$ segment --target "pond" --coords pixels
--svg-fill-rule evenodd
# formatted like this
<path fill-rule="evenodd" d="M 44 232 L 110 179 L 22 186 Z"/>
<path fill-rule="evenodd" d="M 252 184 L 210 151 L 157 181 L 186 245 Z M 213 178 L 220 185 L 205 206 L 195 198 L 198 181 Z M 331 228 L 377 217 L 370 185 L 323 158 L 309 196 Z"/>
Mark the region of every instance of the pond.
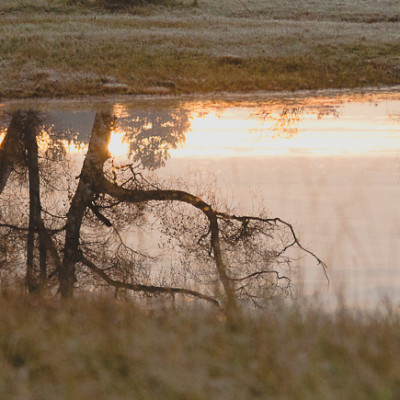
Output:
<path fill-rule="evenodd" d="M 400 227 L 398 215 L 400 191 L 400 93 L 395 89 L 367 92 L 320 92 L 316 93 L 231 95 L 208 97 L 156 98 L 104 98 L 73 100 L 51 100 L 7 101 L 0 104 L 0 140 L 4 139 L 14 111 L 34 109 L 40 112 L 44 129 L 38 141 L 41 150 L 50 146 L 50 137 L 57 137 L 58 146 L 63 146 L 68 157 L 68 167 L 62 167 L 78 177 L 90 138 L 97 111 L 109 110 L 116 118 L 109 145 L 112 161 L 108 160 L 110 170 L 116 171 L 129 162 L 143 168 L 147 180 L 179 187 L 206 198 L 217 208 L 238 215 L 258 215 L 262 209 L 269 218 L 278 217 L 292 224 L 303 246 L 309 249 L 327 264 L 330 283 L 329 288 L 323 271 L 314 260 L 299 251 L 291 253 L 297 268 L 291 272 L 295 275 L 295 292 L 309 294 L 319 290 L 320 295 L 329 299 L 342 293 L 350 304 L 373 306 L 386 296 L 394 302 L 400 301 Z M 142 225 L 122 232 L 131 246 L 136 245 L 135 251 L 161 253 L 160 236 L 142 230 Z M 3 202 L 1 215 L 4 220 L 7 213 Z M 170 257 L 169 264 L 172 270 L 174 256 Z M 64 187 L 74 186 L 66 181 Z"/>

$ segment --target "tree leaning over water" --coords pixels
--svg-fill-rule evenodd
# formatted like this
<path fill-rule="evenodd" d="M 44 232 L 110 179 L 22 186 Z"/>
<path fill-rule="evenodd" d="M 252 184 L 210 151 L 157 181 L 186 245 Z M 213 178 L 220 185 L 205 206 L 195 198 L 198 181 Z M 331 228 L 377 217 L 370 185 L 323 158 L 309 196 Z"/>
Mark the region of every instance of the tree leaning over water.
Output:
<path fill-rule="evenodd" d="M 117 121 L 111 110 L 97 112 L 83 163 L 75 185 L 66 178 L 65 185 L 69 187 L 68 195 L 60 202 L 61 171 L 68 171 L 62 164 L 64 155 L 57 138 L 44 150 L 37 144 L 42 140 L 44 116 L 37 111 L 20 111 L 14 113 L 0 148 L 0 203 L 0 228 L 3 251 L 1 262 L 2 279 L 9 278 L 25 265 L 25 284 L 30 293 L 50 292 L 56 287 L 63 298 L 72 297 L 76 287 L 111 286 L 118 292 L 138 293 L 146 296 L 167 295 L 174 299 L 178 295 L 200 299 L 227 310 L 234 310 L 244 301 L 260 307 L 266 299 L 287 296 L 291 287 L 290 271 L 295 267 L 295 260 L 290 254 L 290 250 L 296 247 L 315 258 L 325 271 L 326 266 L 319 258 L 301 245 L 291 225 L 279 218 L 271 218 L 264 215 L 246 216 L 221 211 L 212 203 L 181 188 L 177 189 L 147 179 L 138 155 L 134 161 L 116 166 L 107 147 Z M 162 242 L 171 242 L 182 249 L 184 256 L 176 260 L 180 266 L 163 267 L 164 276 L 156 281 L 150 271 L 157 258 L 126 245 L 121 228 L 137 224 L 138 229 L 155 221 L 160 225 Z M 166 154 L 164 141 L 151 140 L 152 143 L 162 143 L 162 154 Z M 140 152 L 149 160 L 149 151 L 141 148 Z M 173 146 L 179 139 L 166 135 Z M 15 218 L 19 212 L 21 222 L 17 224 Z M 25 247 L 25 257 L 20 255 Z M 147 142 L 143 139 L 140 146 Z M 131 147 L 135 147 L 134 138 Z"/>

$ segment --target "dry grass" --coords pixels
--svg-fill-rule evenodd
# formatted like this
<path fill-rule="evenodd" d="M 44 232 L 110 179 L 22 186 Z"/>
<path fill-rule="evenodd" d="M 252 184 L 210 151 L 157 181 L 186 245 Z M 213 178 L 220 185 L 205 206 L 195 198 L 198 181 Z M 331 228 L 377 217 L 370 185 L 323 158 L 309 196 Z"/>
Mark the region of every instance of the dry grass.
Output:
<path fill-rule="evenodd" d="M 342 309 L 331 315 L 310 307 L 273 307 L 265 313 L 244 317 L 240 327 L 232 330 L 219 316 L 201 309 L 183 312 L 161 310 L 151 313 L 139 309 L 131 303 L 117 303 L 112 299 L 79 299 L 69 304 L 3 296 L 0 300 L 0 398 L 10 400 L 14 399 L 51 400 L 91 398 L 102 399 L 258 399 L 383 399 L 398 399 L 400 395 L 400 315 L 389 309 L 368 315 L 356 315 Z"/>
<path fill-rule="evenodd" d="M 388 1 L 334 1 L 330 2 L 288 1 L 247 1 L 245 7 L 240 1 L 228 0 L 220 2 L 200 0 L 197 8 L 189 0 L 167 7 L 153 6 L 124 9 L 124 13 L 116 13 L 92 4 L 89 0 L 82 2 L 62 0 L 6 0 L 0 4 L 1 25 L 0 30 L 0 95 L 6 97 L 49 96 L 64 96 L 81 94 L 126 93 L 182 93 L 219 91 L 282 90 L 351 87 L 373 85 L 392 85 L 400 83 L 400 41 L 398 2 Z"/>

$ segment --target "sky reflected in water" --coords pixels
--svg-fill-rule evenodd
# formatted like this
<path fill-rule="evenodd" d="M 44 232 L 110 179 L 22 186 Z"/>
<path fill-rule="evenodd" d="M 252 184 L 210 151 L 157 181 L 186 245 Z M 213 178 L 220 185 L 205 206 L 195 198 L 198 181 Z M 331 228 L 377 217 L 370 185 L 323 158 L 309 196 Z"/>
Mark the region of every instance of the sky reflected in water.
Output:
<path fill-rule="evenodd" d="M 142 103 L 117 103 L 111 106 L 116 119 L 116 124 L 109 148 L 114 156 L 127 156 L 137 152 L 139 138 L 143 147 L 154 147 L 154 141 L 158 140 L 158 145 L 173 158 L 178 157 L 243 157 L 283 155 L 327 156 L 338 155 L 371 155 L 379 153 L 397 154 L 400 147 L 400 95 L 391 94 L 376 96 L 368 95 L 307 98 L 270 100 L 254 102 L 244 101 L 194 101 L 150 104 Z M 41 105 L 46 116 L 48 130 L 62 132 L 67 150 L 76 151 L 80 146 L 84 150 L 89 138 L 95 112 L 93 105 L 85 104 L 80 111 L 69 110 L 70 106 L 55 107 L 56 103 Z M 6 116 L 9 106 L 0 103 L 0 112 L 3 116 L 0 121 L 0 144 L 3 139 L 7 128 Z"/>
<path fill-rule="evenodd" d="M 86 152 L 95 113 L 100 108 L 112 109 L 117 118 L 108 148 L 113 157 L 122 162 L 129 158 L 164 177 L 189 177 L 194 191 L 202 185 L 199 175 L 215 181 L 227 204 L 244 213 L 254 212 L 260 204 L 273 216 L 278 216 L 293 223 L 305 245 L 311 248 L 328 263 L 332 283 L 330 296 L 344 289 L 351 302 L 375 302 L 386 293 L 395 301 L 400 301 L 400 222 L 398 202 L 400 195 L 400 93 L 389 93 L 287 98 L 244 100 L 144 100 L 111 104 L 83 102 L 41 103 L 28 104 L 40 108 L 46 116 L 45 129 L 38 143 L 42 149 L 49 145 L 52 136 L 56 136 L 70 155 Z M 304 265 L 302 278 L 306 286 L 322 287 L 324 277 L 315 267 Z M 9 122 L 7 114 L 16 104 L 0 104 L 0 143 Z"/>
<path fill-rule="evenodd" d="M 398 153 L 400 146 L 400 121 L 394 120 L 388 110 L 400 110 L 400 100 L 391 102 L 375 104 L 365 103 L 338 106 L 335 114 L 322 117 L 306 108 L 298 111 L 295 119 L 293 109 L 288 112 L 286 108 L 281 106 L 270 107 L 267 112 L 246 107 L 242 108 L 235 107 L 221 112 L 204 110 L 204 115 L 194 115 L 191 120 L 191 129 L 187 132 L 184 146 L 170 152 L 172 157 L 185 157 L 189 156 L 202 157 L 207 155 L 215 157 L 225 157 L 236 156 L 245 157 L 279 155 L 301 155 L 314 156 L 337 155 L 366 155 L 384 152 L 393 154 Z"/>

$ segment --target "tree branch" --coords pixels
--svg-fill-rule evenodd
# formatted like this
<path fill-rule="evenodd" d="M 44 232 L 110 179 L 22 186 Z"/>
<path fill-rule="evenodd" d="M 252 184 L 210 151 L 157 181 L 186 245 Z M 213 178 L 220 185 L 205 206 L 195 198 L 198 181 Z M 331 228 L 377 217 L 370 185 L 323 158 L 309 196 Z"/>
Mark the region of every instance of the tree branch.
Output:
<path fill-rule="evenodd" d="M 274 270 L 260 270 L 262 271 L 257 271 L 243 277 L 237 278 L 231 278 L 231 280 L 238 281 L 243 281 L 249 279 L 254 278 L 261 275 L 268 274 L 275 274 L 277 279 L 280 280 L 286 280 L 291 283 L 291 279 L 288 277 L 279 275 L 279 272 Z"/>
<path fill-rule="evenodd" d="M 0 227 L 8 228 L 14 230 L 27 232 L 30 229 L 25 227 L 20 227 L 15 225 L 4 223 L 0 223 Z M 65 231 L 65 226 L 62 227 L 57 229 L 47 229 L 46 227 L 46 232 L 51 235 L 62 232 L 64 229 Z M 34 232 L 39 232 L 41 228 L 35 228 Z"/>
<path fill-rule="evenodd" d="M 106 217 L 100 212 L 98 207 L 92 203 L 88 205 L 89 208 L 93 213 L 102 223 L 108 227 L 112 227 L 113 226 L 109 219 Z"/>
<path fill-rule="evenodd" d="M 215 298 L 201 293 L 193 290 L 181 288 L 169 287 L 165 287 L 149 285 L 137 284 L 132 284 L 115 280 L 108 276 L 103 270 L 99 268 L 93 263 L 81 254 L 79 261 L 85 265 L 94 273 L 102 278 L 106 282 L 110 285 L 116 288 L 122 288 L 138 292 L 144 292 L 156 294 L 179 294 L 186 295 L 201 299 L 207 301 L 211 303 L 216 307 L 221 308 L 220 304 Z"/>
<path fill-rule="evenodd" d="M 221 212 L 216 212 L 217 217 L 228 220 L 236 220 L 241 222 L 248 221 L 256 221 L 266 223 L 270 225 L 276 225 L 279 223 L 287 227 L 290 231 L 293 238 L 293 242 L 289 245 L 285 246 L 283 250 L 279 252 L 279 255 L 283 254 L 287 249 L 296 245 L 303 251 L 308 254 L 312 256 L 322 268 L 324 274 L 329 287 L 330 281 L 329 277 L 327 273 L 327 265 L 314 253 L 303 246 L 298 239 L 293 227 L 291 224 L 277 217 L 271 218 L 266 218 L 247 216 L 240 216 L 232 215 Z"/>
<path fill-rule="evenodd" d="M 187 192 L 179 190 L 132 190 L 123 188 L 108 181 L 102 174 L 98 174 L 96 181 L 96 191 L 107 194 L 116 199 L 129 203 L 136 203 L 152 201 L 177 201 L 189 204 L 203 212 L 209 221 L 209 227 L 211 234 L 211 244 L 217 270 L 226 295 L 227 305 L 234 313 L 237 308 L 237 306 L 231 283 L 226 271 L 226 267 L 223 260 L 219 234 L 219 230 L 217 214 L 210 205 L 203 201 L 202 199 Z"/>

